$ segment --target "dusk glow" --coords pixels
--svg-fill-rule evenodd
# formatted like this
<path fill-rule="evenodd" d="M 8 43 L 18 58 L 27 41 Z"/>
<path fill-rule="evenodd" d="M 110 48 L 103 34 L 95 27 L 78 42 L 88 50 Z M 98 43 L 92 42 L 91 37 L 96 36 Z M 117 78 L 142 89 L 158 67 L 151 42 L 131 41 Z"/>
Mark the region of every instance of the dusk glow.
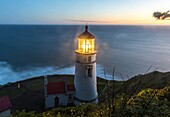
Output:
<path fill-rule="evenodd" d="M 139 1 L 135 0 L 121 0 L 117 1 L 111 0 L 101 0 L 103 1 L 95 0 L 71 0 L 67 1 L 61 0 L 25 0 L 1 0 L 0 3 L 0 24 L 82 24 L 81 22 L 71 21 L 69 20 L 80 20 L 99 21 L 97 22 L 90 22 L 93 24 L 149 24 L 161 24 L 168 25 L 169 21 L 157 21 L 153 18 L 152 14 L 156 11 L 161 11 L 163 12 L 169 10 L 170 6 L 170 0 L 143 0 Z"/>

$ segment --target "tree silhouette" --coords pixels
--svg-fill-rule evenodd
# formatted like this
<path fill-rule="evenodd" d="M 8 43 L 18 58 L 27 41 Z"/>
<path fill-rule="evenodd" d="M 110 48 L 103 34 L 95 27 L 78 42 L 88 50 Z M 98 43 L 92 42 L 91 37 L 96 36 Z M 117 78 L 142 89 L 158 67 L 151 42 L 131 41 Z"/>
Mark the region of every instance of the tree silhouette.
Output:
<path fill-rule="evenodd" d="M 170 20 L 170 11 L 164 12 L 157 12 L 159 11 L 153 13 L 153 17 L 154 17 L 159 20 Z"/>

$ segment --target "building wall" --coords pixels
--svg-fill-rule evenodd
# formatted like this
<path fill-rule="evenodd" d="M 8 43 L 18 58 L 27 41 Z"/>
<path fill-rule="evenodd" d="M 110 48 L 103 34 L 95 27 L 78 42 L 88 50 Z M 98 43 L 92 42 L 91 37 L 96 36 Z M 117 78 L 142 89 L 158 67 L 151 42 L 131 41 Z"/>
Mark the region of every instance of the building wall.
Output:
<path fill-rule="evenodd" d="M 6 110 L 2 112 L 0 112 L 0 117 L 7 117 L 5 116 L 9 117 L 11 112 L 9 108 L 8 110 Z"/>
<path fill-rule="evenodd" d="M 59 106 L 66 106 L 67 104 L 68 96 L 64 94 L 59 94 L 57 95 L 47 95 L 45 100 L 45 104 L 46 108 L 50 108 L 55 107 L 55 97 L 58 97 L 59 99 Z"/>

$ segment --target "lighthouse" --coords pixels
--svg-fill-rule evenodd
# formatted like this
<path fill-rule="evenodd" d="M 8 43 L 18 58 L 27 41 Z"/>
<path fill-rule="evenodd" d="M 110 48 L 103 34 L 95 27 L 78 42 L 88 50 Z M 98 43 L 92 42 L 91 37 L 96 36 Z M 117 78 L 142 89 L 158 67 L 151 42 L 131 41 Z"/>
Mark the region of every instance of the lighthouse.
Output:
<path fill-rule="evenodd" d="M 76 55 L 75 70 L 74 86 L 75 86 L 74 104 L 76 105 L 80 105 L 80 103 L 98 103 L 97 83 L 96 78 L 96 56 L 97 52 L 95 48 L 95 36 L 91 34 L 88 30 L 88 26 L 86 24 L 85 29 L 85 31 L 77 37 L 77 48 L 75 51 Z"/>

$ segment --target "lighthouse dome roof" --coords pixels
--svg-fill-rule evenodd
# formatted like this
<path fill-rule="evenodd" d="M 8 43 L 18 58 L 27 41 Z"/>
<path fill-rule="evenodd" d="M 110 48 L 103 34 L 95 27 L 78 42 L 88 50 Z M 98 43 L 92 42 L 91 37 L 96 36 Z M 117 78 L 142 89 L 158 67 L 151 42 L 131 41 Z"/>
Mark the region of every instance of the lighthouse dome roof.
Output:
<path fill-rule="evenodd" d="M 85 31 L 81 34 L 78 36 L 78 38 L 83 39 L 95 39 L 95 36 L 91 34 L 88 30 L 88 26 L 86 24 L 85 29 Z"/>

